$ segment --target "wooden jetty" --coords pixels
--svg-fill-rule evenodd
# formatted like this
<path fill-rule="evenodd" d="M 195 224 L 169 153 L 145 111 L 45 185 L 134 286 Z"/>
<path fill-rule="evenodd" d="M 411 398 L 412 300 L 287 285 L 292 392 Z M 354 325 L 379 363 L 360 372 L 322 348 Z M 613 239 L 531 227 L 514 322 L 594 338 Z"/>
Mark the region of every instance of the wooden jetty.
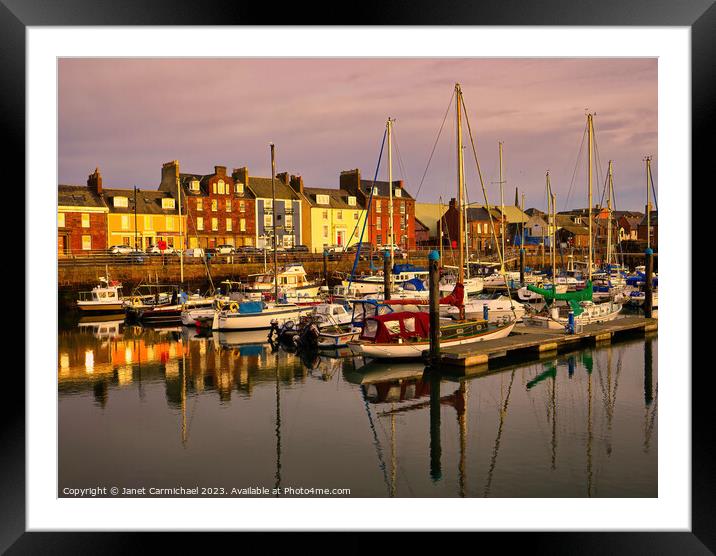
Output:
<path fill-rule="evenodd" d="M 440 354 L 440 364 L 456 368 L 464 368 L 487 365 L 492 361 L 511 356 L 518 357 L 522 359 L 537 358 L 541 355 L 573 349 L 587 343 L 595 344 L 610 342 L 613 338 L 624 335 L 654 331 L 658 329 L 658 320 L 641 317 L 625 317 L 604 323 L 585 325 L 580 333 L 570 334 L 557 330 L 531 326 L 516 326 L 511 335 L 505 338 L 466 345 L 442 348 Z"/>

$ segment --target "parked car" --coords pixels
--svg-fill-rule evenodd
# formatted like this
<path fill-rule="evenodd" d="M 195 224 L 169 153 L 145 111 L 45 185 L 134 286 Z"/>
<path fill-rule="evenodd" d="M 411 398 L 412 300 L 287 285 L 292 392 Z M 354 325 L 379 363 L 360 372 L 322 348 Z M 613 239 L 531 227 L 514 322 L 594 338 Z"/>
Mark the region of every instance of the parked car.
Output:
<path fill-rule="evenodd" d="M 166 246 L 163 252 L 158 245 L 154 245 L 147 249 L 147 253 L 151 255 L 159 255 L 163 254 L 167 255 L 172 254 L 176 254 L 175 249 L 171 246 Z"/>
<path fill-rule="evenodd" d="M 240 246 L 235 249 L 235 253 L 243 255 L 254 255 L 262 253 L 262 250 L 254 246 L 244 245 L 245 246 Z"/>
<path fill-rule="evenodd" d="M 143 263 L 146 257 L 145 253 L 139 250 L 130 250 L 126 255 L 129 262 L 139 263 Z"/>
<path fill-rule="evenodd" d="M 218 254 L 225 255 L 235 254 L 235 249 L 233 245 L 227 244 L 221 244 L 223 245 L 219 245 L 216 247 L 216 251 Z"/>
<path fill-rule="evenodd" d="M 127 245 L 116 245 L 109 248 L 109 252 L 112 254 L 128 254 L 132 252 L 133 251 L 132 247 L 131 247 Z"/>
<path fill-rule="evenodd" d="M 184 256 L 187 257 L 200 257 L 204 256 L 204 250 L 201 248 L 190 248 L 185 251 L 184 252 Z"/>

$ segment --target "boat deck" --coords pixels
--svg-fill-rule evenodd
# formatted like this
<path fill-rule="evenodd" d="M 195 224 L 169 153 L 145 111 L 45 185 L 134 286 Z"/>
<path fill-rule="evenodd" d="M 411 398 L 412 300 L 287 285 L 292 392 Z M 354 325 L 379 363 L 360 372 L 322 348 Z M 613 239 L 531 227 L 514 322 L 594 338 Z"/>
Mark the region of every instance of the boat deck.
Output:
<path fill-rule="evenodd" d="M 641 317 L 626 317 L 603 323 L 585 325 L 580 333 L 570 335 L 558 330 L 552 330 L 542 327 L 516 325 L 510 337 L 472 344 L 441 348 L 440 363 L 455 368 L 465 368 L 488 364 L 492 361 L 501 359 L 509 355 L 522 358 L 535 358 L 542 354 L 573 349 L 586 342 L 596 343 L 609 342 L 616 336 L 653 331 L 658 330 L 658 320 Z"/>

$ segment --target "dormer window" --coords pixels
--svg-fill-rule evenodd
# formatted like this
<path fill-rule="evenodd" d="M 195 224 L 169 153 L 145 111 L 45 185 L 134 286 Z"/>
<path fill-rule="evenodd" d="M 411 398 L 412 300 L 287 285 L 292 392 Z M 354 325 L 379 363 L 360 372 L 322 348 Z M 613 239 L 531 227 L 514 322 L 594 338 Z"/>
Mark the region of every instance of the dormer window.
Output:
<path fill-rule="evenodd" d="M 199 191 L 200 188 L 199 181 L 200 180 L 194 179 L 190 181 L 190 190 L 195 191 Z"/>
<path fill-rule="evenodd" d="M 127 197 L 119 196 L 115 196 L 117 197 L 113 197 L 113 206 L 116 207 L 124 207 L 124 208 L 128 207 L 128 199 Z"/>
<path fill-rule="evenodd" d="M 394 191 L 394 196 L 397 197 L 401 197 L 402 192 L 401 189 L 397 188 Z"/>
<path fill-rule="evenodd" d="M 375 195 L 379 195 L 378 188 L 379 187 L 373 187 L 373 193 L 374 197 Z"/>
<path fill-rule="evenodd" d="M 316 196 L 316 200 L 317 204 L 322 205 L 328 205 L 330 201 L 329 195 L 328 195 L 321 194 Z"/>
<path fill-rule="evenodd" d="M 240 182 L 237 182 L 235 185 L 235 193 L 239 194 L 243 194 L 244 192 L 244 184 Z"/>
<path fill-rule="evenodd" d="M 175 207 L 175 200 L 172 198 L 162 198 L 162 209 L 168 209 L 173 210 Z"/>
<path fill-rule="evenodd" d="M 348 199 L 348 205 L 351 206 L 356 206 L 357 200 L 355 196 L 349 196 Z"/>

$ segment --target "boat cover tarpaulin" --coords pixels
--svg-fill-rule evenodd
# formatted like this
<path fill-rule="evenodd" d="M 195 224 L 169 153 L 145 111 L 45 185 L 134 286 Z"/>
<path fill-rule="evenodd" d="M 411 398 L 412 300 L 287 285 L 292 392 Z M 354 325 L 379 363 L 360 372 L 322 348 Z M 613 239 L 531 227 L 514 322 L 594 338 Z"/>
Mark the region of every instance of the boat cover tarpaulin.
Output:
<path fill-rule="evenodd" d="M 527 289 L 532 292 L 537 293 L 543 297 L 548 304 L 555 300 L 560 300 L 567 301 L 570 305 L 576 317 L 584 311 L 580 304 L 581 301 L 592 301 L 593 288 L 591 282 L 587 281 L 584 288 L 573 292 L 559 293 L 555 293 L 553 289 L 545 289 L 532 285 L 528 285 Z"/>
<path fill-rule="evenodd" d="M 461 283 L 457 283 L 450 294 L 440 299 L 440 305 L 462 306 L 464 298 L 464 285 Z M 424 299 L 399 299 L 391 300 L 393 299 L 382 302 L 387 305 L 424 305 L 427 301 Z"/>
<path fill-rule="evenodd" d="M 261 313 L 263 310 L 263 302 L 259 301 L 246 301 L 239 304 L 239 313 L 245 314 L 254 313 Z"/>
<path fill-rule="evenodd" d="M 418 267 L 412 264 L 408 263 L 402 264 L 395 264 L 393 268 L 393 274 L 398 274 L 410 272 L 427 272 L 427 269 L 422 267 Z"/>
<path fill-rule="evenodd" d="M 363 333 L 361 338 L 373 340 L 377 343 L 388 343 L 396 340 L 400 338 L 405 340 L 412 337 L 425 338 L 429 336 L 429 314 L 422 312 L 411 312 L 403 311 L 372 317 L 366 320 Z"/>

